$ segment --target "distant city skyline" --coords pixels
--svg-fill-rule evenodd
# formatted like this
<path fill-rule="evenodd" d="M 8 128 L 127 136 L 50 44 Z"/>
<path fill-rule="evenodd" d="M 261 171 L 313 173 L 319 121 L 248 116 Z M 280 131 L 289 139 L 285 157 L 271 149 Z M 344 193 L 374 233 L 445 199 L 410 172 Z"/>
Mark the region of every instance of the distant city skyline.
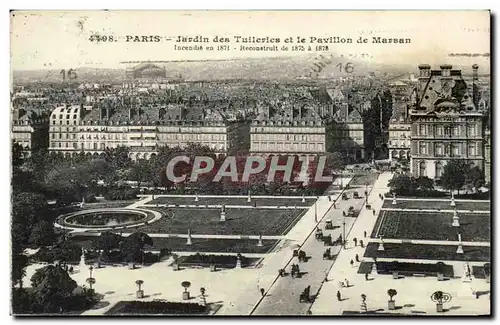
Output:
<path fill-rule="evenodd" d="M 34 12 L 14 11 L 11 15 L 11 66 L 13 70 L 64 69 L 84 67 L 95 68 L 125 68 L 121 61 L 185 61 L 237 59 L 282 56 L 299 56 L 315 52 L 282 52 L 239 51 L 240 44 L 234 43 L 234 36 L 280 38 L 279 46 L 294 46 L 298 37 L 310 40 L 311 36 L 317 40 L 327 38 L 350 38 L 354 42 L 350 44 L 303 44 L 307 46 L 328 46 L 328 53 L 361 55 L 366 53 L 371 56 L 370 60 L 378 64 L 411 64 L 424 62 L 433 65 L 445 63 L 462 66 L 480 65 L 482 71 L 489 70 L 490 59 L 483 56 L 469 57 L 448 55 L 455 53 L 483 55 L 490 52 L 490 20 L 488 11 L 407 11 L 403 12 L 369 11 L 352 12 L 340 11 L 295 12 L 291 11 L 258 12 L 176 11 L 76 11 L 64 12 L 48 11 Z M 206 45 L 206 43 L 175 43 L 177 36 L 194 37 L 199 36 L 211 39 L 215 37 L 232 39 L 229 50 L 215 51 L 174 51 L 174 44 L 189 45 Z M 371 41 L 373 37 L 412 39 L 410 44 L 358 44 L 357 39 L 361 37 Z M 114 36 L 117 42 L 90 42 L 90 37 L 97 34 L 103 36 Z M 148 36 L 157 35 L 163 39 L 158 42 L 133 42 L 136 36 Z M 245 43 L 250 46 L 273 45 L 272 43 Z M 294 43 L 288 44 L 283 41 L 291 36 Z M 216 46 L 228 43 L 209 43 Z"/>

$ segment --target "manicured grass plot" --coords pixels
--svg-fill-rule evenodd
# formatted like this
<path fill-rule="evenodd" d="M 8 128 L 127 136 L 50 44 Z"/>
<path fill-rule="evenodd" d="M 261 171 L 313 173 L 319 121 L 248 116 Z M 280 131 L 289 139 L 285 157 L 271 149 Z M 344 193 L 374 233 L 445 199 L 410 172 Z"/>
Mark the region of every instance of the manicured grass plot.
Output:
<path fill-rule="evenodd" d="M 216 239 L 192 238 L 192 245 L 186 245 L 187 239 L 185 238 L 153 238 L 153 245 L 152 250 L 159 250 L 163 248 L 168 248 L 174 251 L 187 251 L 204 253 L 205 252 L 239 253 L 243 254 L 246 253 L 267 253 L 273 249 L 278 242 L 278 240 L 263 240 L 262 242 L 263 246 L 257 246 L 259 240 L 241 239 Z"/>
<path fill-rule="evenodd" d="M 441 201 L 433 200 L 401 200 L 396 198 L 397 204 L 395 205 L 392 204 L 393 199 L 388 197 L 384 200 L 383 208 L 411 209 L 421 209 L 444 210 L 454 210 L 454 207 L 450 206 L 450 200 Z M 491 211 L 491 205 L 490 201 L 455 201 L 457 210 L 480 211 Z"/>
<path fill-rule="evenodd" d="M 364 257 L 389 258 L 416 259 L 439 260 L 476 261 L 488 262 L 490 259 L 490 247 L 467 246 L 463 246 L 464 254 L 456 254 L 457 246 L 453 245 L 431 245 L 399 244 L 385 243 L 384 245 L 385 251 L 378 251 L 377 249 L 379 245 L 376 243 L 369 243 L 366 248 Z"/>
<path fill-rule="evenodd" d="M 461 233 L 462 241 L 490 241 L 490 214 L 458 213 L 460 223 L 460 227 L 452 227 L 453 212 L 417 212 L 395 211 L 382 211 L 372 234 L 372 238 L 381 235 L 385 238 L 404 239 L 438 240 L 447 241 L 458 241 L 457 233 Z"/>
<path fill-rule="evenodd" d="M 221 209 L 209 208 L 164 208 L 166 209 L 155 208 L 155 210 L 166 212 L 166 216 L 155 222 L 137 229 L 140 231 L 150 233 L 159 233 L 186 234 L 190 228 L 192 234 L 245 235 L 281 235 L 286 233 L 300 218 L 307 210 L 303 209 L 240 209 L 236 208 L 226 209 L 226 221 L 220 221 L 220 217 Z"/>
<path fill-rule="evenodd" d="M 198 205 L 202 206 L 209 205 L 244 206 L 253 206 L 254 204 L 257 206 L 287 206 L 292 207 L 296 206 L 299 207 L 312 206 L 317 199 L 305 198 L 305 202 L 302 202 L 302 198 L 299 197 L 295 198 L 283 198 L 279 197 L 267 198 L 262 198 L 255 196 L 251 197 L 251 202 L 247 202 L 247 198 L 229 197 L 207 197 L 199 196 L 198 201 L 195 201 L 195 197 L 158 197 L 146 203 L 147 204 L 190 205 Z"/>

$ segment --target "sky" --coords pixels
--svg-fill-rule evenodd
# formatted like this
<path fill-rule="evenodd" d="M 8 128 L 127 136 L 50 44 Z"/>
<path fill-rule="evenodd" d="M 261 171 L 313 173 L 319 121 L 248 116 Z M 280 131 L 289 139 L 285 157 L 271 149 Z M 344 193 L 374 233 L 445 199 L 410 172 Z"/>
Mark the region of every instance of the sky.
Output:
<path fill-rule="evenodd" d="M 368 54 L 370 59 L 382 64 L 401 63 L 415 65 L 419 63 L 469 65 L 476 64 L 489 67 L 489 57 L 450 57 L 448 53 L 459 53 L 482 54 L 490 52 L 490 13 L 485 11 L 260 11 L 61 11 L 13 11 L 11 15 L 11 69 L 16 70 L 49 69 L 65 69 L 82 67 L 105 68 L 124 68 L 120 61 L 167 60 L 205 60 L 273 56 L 303 55 L 311 52 L 291 51 L 292 47 L 298 45 L 312 46 L 313 53 L 317 55 L 323 52 L 315 52 L 315 45 L 328 45 L 328 52 L 339 54 Z M 288 46 L 289 51 L 268 52 L 256 51 L 241 51 L 240 45 L 257 46 L 263 44 L 236 44 L 233 37 L 238 35 L 245 37 L 263 37 L 280 38 L 279 49 L 283 46 Z M 230 38 L 231 43 L 176 43 L 165 38 L 175 39 L 179 36 L 194 37 L 198 35 L 212 40 L 215 36 Z M 175 50 L 174 45 L 229 45 L 227 50 L 215 51 L 197 51 Z M 322 38 L 331 37 L 352 38 L 353 44 L 309 44 L 310 37 Z M 375 36 L 390 38 L 411 38 L 411 44 L 373 44 L 371 38 Z M 156 35 L 161 38 L 161 42 L 125 42 L 127 36 L 145 36 Z M 116 42 L 91 42 L 90 37 L 95 34 L 113 36 Z M 356 43 L 359 37 L 368 39 L 368 43 Z M 298 37 L 307 39 L 305 44 L 296 43 Z M 283 43 L 287 37 L 292 37 L 293 43 Z"/>

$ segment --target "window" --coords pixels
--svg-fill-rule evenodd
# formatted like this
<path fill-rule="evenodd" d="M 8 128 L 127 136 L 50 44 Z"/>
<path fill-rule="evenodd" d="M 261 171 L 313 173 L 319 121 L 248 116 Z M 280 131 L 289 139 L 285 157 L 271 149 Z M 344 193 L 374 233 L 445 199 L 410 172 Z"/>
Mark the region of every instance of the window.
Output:
<path fill-rule="evenodd" d="M 419 134 L 422 135 L 426 135 L 426 125 L 422 124 L 420 125 L 419 126 Z"/>
<path fill-rule="evenodd" d="M 62 133 L 57 134 L 59 135 L 59 139 L 62 139 Z"/>
<path fill-rule="evenodd" d="M 468 147 L 468 155 L 471 156 L 476 156 L 476 148 L 475 144 L 469 144 Z"/>
<path fill-rule="evenodd" d="M 437 162 L 435 166 L 435 176 L 436 178 L 440 178 L 442 174 L 443 171 L 443 167 L 441 162 Z"/>
<path fill-rule="evenodd" d="M 419 149 L 419 153 L 425 155 L 427 154 L 427 148 L 426 143 L 422 142 L 420 142 Z"/>
<path fill-rule="evenodd" d="M 442 143 L 436 143 L 435 146 L 435 155 L 438 156 L 444 156 L 444 152 L 443 145 Z"/>
<path fill-rule="evenodd" d="M 420 161 L 419 168 L 419 176 L 423 177 L 426 176 L 426 164 L 423 160 L 421 163 Z"/>
<path fill-rule="evenodd" d="M 451 155 L 454 156 L 458 156 L 460 155 L 459 146 L 456 144 L 451 144 Z"/>
<path fill-rule="evenodd" d="M 443 136 L 443 126 L 439 125 L 436 128 L 436 134 L 439 136 Z"/>
<path fill-rule="evenodd" d="M 97 150 L 97 143 L 93 143 L 93 149 L 96 150 Z"/>
<path fill-rule="evenodd" d="M 72 139 L 76 139 L 76 134 L 72 134 Z"/>
<path fill-rule="evenodd" d="M 459 136 L 460 132 L 459 131 L 459 127 L 457 126 L 453 126 L 453 135 L 455 136 Z"/>
<path fill-rule="evenodd" d="M 73 144 L 73 148 L 76 149 L 77 149 L 77 144 L 75 141 Z"/>
<path fill-rule="evenodd" d="M 469 136 L 473 136 L 477 135 L 475 133 L 475 125 L 469 125 L 468 128 L 468 134 Z"/>
<path fill-rule="evenodd" d="M 51 135 L 52 140 L 53 139 L 55 139 L 55 135 L 53 132 Z"/>

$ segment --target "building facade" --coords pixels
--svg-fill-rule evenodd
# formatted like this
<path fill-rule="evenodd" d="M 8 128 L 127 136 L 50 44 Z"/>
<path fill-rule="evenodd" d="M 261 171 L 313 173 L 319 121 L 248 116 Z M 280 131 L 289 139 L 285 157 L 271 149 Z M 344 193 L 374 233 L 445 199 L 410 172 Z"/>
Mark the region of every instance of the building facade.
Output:
<path fill-rule="evenodd" d="M 411 155 L 410 166 L 413 177 L 426 176 L 432 179 L 439 179 L 443 171 L 444 166 L 451 160 L 462 160 L 484 169 L 483 136 L 482 121 L 484 116 L 478 109 L 471 95 L 467 90 L 467 86 L 460 70 L 453 70 L 451 65 L 442 65 L 439 70 L 431 70 L 430 65 L 420 65 L 419 83 L 413 94 L 409 115 L 411 126 Z"/>
<path fill-rule="evenodd" d="M 48 138 L 49 140 L 49 114 L 46 110 L 39 108 L 27 108 L 23 106 L 13 108 L 12 113 L 11 140 L 19 144 L 23 149 L 23 154 L 28 155 L 34 150 L 48 147 L 49 145 Z"/>

